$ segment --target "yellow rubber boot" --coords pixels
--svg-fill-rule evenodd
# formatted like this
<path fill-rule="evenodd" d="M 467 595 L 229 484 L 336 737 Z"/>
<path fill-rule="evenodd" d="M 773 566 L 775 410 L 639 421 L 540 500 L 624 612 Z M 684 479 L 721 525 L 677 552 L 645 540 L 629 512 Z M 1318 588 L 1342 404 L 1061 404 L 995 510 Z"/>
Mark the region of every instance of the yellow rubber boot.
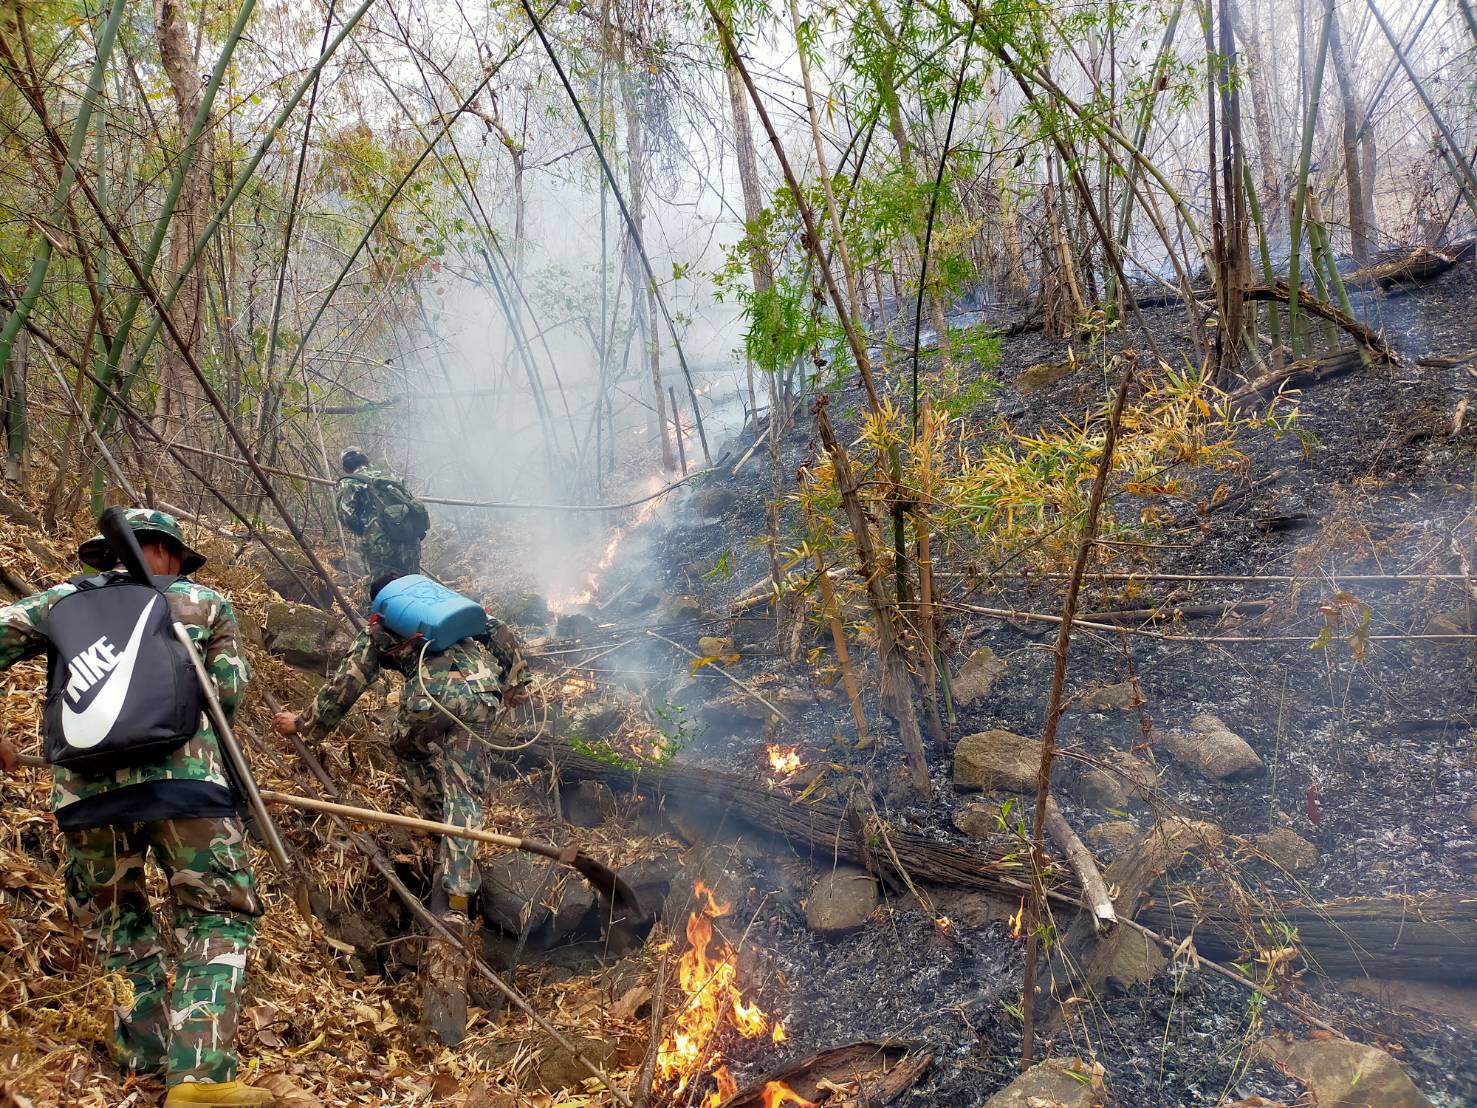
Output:
<path fill-rule="evenodd" d="M 238 1080 L 219 1083 L 186 1082 L 174 1085 L 169 1090 L 164 1102 L 164 1108 L 172 1108 L 177 1105 L 257 1106 L 257 1108 L 270 1108 L 277 1103 L 276 1097 L 270 1091 L 250 1087 Z"/>

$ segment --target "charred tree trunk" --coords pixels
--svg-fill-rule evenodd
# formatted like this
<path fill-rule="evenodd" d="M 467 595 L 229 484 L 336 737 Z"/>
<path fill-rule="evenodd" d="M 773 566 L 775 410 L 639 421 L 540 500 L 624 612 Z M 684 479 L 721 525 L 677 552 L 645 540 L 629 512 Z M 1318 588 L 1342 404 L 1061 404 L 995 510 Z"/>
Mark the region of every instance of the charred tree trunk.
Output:
<path fill-rule="evenodd" d="M 660 442 L 663 469 L 671 472 L 675 463 L 666 410 L 666 399 L 661 379 L 660 340 L 658 333 L 658 310 L 655 289 L 637 264 L 634 255 L 636 247 L 632 239 L 628 255 L 634 288 L 645 292 L 644 297 L 638 292 L 633 300 L 641 306 L 642 328 L 647 345 L 647 355 L 653 391 L 652 421 Z M 627 166 L 629 185 L 629 203 L 636 236 L 644 238 L 644 175 L 645 163 L 643 129 L 632 75 L 625 56 L 625 37 L 623 33 L 621 52 L 621 87 L 627 126 Z"/>

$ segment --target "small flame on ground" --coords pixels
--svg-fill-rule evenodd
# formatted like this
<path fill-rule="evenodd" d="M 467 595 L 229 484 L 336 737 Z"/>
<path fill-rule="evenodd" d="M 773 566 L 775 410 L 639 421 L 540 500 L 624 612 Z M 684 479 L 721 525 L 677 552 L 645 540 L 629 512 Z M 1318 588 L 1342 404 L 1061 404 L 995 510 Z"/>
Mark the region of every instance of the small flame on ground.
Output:
<path fill-rule="evenodd" d="M 773 1028 L 772 1035 L 772 1041 L 777 1044 L 787 1041 L 788 1036 L 784 1026 L 783 1021 L 776 1021 Z"/>
<path fill-rule="evenodd" d="M 799 756 L 797 747 L 771 744 L 765 747 L 770 766 L 773 772 L 785 776 L 791 776 L 803 768 L 806 764 Z"/>
<path fill-rule="evenodd" d="M 1011 917 L 1011 927 L 1010 938 L 1021 938 L 1023 931 L 1023 922 L 1025 903 L 1021 897 L 1020 906 L 1017 913 Z"/>
<path fill-rule="evenodd" d="M 734 950 L 722 936 L 714 933 L 713 921 L 728 914 L 732 906 L 722 901 L 701 880 L 694 882 L 694 894 L 700 908 L 690 914 L 686 927 L 688 947 L 678 963 L 678 982 L 685 999 L 666 1040 L 657 1052 L 657 1071 L 674 1101 L 713 1060 L 714 1046 L 725 1025 L 731 1025 L 742 1037 L 753 1038 L 770 1034 L 776 1043 L 785 1040 L 784 1029 L 776 1022 L 771 1030 L 770 1017 L 756 1004 L 744 1002 L 737 983 L 737 959 Z M 719 1063 L 710 1073 L 717 1088 L 704 1097 L 701 1108 L 715 1108 L 738 1090 L 728 1066 Z"/>
<path fill-rule="evenodd" d="M 814 1103 L 802 1097 L 786 1084 L 782 1082 L 771 1081 L 762 1089 L 763 1103 L 763 1108 L 779 1108 L 783 1105 L 790 1104 L 799 1105 L 803 1108 L 814 1108 Z"/>

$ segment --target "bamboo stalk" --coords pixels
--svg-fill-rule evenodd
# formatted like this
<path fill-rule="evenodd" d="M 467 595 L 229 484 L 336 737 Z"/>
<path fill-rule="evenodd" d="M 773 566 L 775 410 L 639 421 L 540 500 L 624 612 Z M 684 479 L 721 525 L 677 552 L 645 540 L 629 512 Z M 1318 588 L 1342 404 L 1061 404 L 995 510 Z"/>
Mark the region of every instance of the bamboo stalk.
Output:
<path fill-rule="evenodd" d="M 1082 583 L 1097 533 L 1098 520 L 1112 466 L 1119 428 L 1135 368 L 1133 360 L 1126 360 L 1105 432 L 1105 437 L 1079 539 L 1055 645 L 1053 674 L 1046 710 L 1036 788 L 1036 801 L 1032 825 L 1030 923 L 1027 929 L 1023 989 L 1023 1026 L 1022 1059 L 1029 1066 L 1034 1059 L 1035 1033 L 1036 967 L 1040 944 L 1040 923 L 1045 903 L 1044 873 L 1046 861 L 1042 838 L 1049 804 L 1057 725 L 1065 709 L 1064 690 L 1071 630 Z M 1096 918 L 1106 925 L 1106 919 L 1094 908 Z M 1107 910 L 1112 916 L 1111 901 Z"/>
<path fill-rule="evenodd" d="M 834 591 L 819 548 L 812 545 L 813 557 L 817 572 L 817 578 L 844 688 L 857 732 L 859 748 L 868 745 L 869 736 L 859 687 L 855 677 L 846 640 L 844 625 L 841 619 Z"/>
<path fill-rule="evenodd" d="M 55 189 L 50 216 L 53 225 L 59 225 L 65 217 L 68 196 L 78 175 L 79 160 L 93 112 L 102 92 L 102 83 L 126 6 L 124 0 L 115 0 L 96 43 L 96 55 L 88 80 L 87 94 L 82 98 L 65 150 L 65 161 Z M 38 235 L 26 284 L 0 332 L 0 367 L 8 366 L 16 339 L 40 295 L 50 264 L 54 248 L 53 239 L 43 231 Z M 6 45 L 4 52 L 8 66 L 18 78 L 20 67 Z M 32 108 L 40 115 L 44 110 L 44 105 L 31 101 Z"/>
<path fill-rule="evenodd" d="M 1304 214 L 1307 201 L 1312 150 L 1317 124 L 1320 95 L 1328 50 L 1330 27 L 1334 16 L 1336 0 L 1328 0 L 1317 46 L 1315 64 L 1309 89 L 1309 103 L 1305 113 L 1299 160 L 1298 176 L 1289 226 L 1290 242 L 1288 289 L 1288 311 L 1291 348 L 1295 356 L 1300 356 L 1304 351 L 1303 334 L 1298 302 L 1301 274 L 1301 244 Z"/>

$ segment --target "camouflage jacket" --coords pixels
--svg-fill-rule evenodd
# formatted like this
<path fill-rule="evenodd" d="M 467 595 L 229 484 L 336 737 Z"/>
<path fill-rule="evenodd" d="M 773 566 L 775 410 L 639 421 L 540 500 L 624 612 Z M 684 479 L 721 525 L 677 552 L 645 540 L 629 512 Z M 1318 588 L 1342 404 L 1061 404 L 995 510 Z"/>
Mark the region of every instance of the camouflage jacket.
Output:
<path fill-rule="evenodd" d="M 334 504 L 340 521 L 351 532 L 366 539 L 377 537 L 400 543 L 418 542 L 423 536 L 427 519 L 423 505 L 405 489 L 404 483 L 387 471 L 369 467 L 363 467 L 339 480 Z M 392 492 L 382 492 L 376 488 L 377 483 L 391 483 L 406 496 L 409 503 L 389 503 L 396 495 Z"/>
<path fill-rule="evenodd" d="M 322 738 L 332 730 L 385 668 L 405 678 L 398 724 L 403 731 L 441 724 L 445 719 L 431 698 L 450 706 L 499 705 L 504 693 L 524 686 L 531 678 L 513 631 L 505 624 L 489 615 L 486 634 L 463 639 L 441 653 L 422 652 L 423 641 L 419 637 L 407 639 L 392 632 L 376 617 L 356 636 L 347 654 L 299 723 L 303 733 Z"/>
<path fill-rule="evenodd" d="M 98 776 L 85 776 L 61 767 L 53 767 L 52 806 L 63 829 L 98 826 L 114 822 L 117 814 L 127 809 L 133 821 L 229 814 L 236 807 L 215 730 L 204 712 L 193 737 L 161 760 Z M 207 587 L 180 578 L 165 591 L 173 617 L 184 625 L 191 640 L 204 654 L 205 664 L 228 717 L 233 714 L 251 676 L 232 607 L 226 597 Z M 77 591 L 75 584 L 64 583 L 0 609 L 0 671 L 44 652 L 48 644 L 42 630 L 46 616 L 54 602 Z"/>

